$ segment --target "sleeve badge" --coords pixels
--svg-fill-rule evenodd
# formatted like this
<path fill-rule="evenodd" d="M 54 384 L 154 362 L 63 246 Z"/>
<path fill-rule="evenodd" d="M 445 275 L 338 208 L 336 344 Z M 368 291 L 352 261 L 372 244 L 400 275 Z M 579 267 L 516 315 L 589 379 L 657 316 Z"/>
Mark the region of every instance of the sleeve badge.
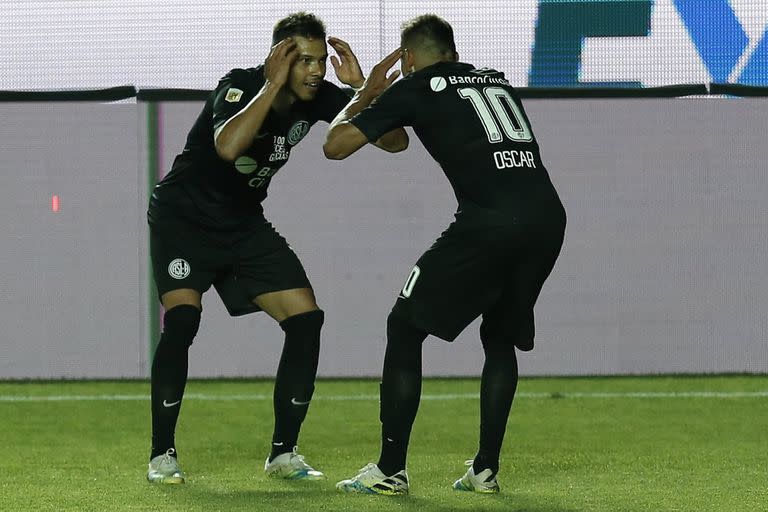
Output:
<path fill-rule="evenodd" d="M 227 92 L 224 100 L 231 103 L 235 103 L 239 102 L 243 94 L 242 90 L 235 88 L 230 88 Z"/>

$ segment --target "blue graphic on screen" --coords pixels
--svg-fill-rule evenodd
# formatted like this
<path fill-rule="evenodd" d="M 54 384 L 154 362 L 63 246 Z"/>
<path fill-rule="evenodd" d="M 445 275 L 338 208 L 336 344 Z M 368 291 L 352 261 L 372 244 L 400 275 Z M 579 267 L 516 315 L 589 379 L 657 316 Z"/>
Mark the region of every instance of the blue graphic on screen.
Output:
<path fill-rule="evenodd" d="M 548 87 L 585 87 L 603 86 L 642 87 L 641 82 L 579 82 L 584 37 L 646 37 L 650 34 L 653 0 L 618 0 L 606 1 L 584 0 L 540 0 L 528 85 Z M 728 0 L 672 0 L 693 43 L 713 82 L 721 83 L 732 82 L 748 85 L 768 85 L 768 25 L 757 44 L 752 46 L 742 24 Z"/>
<path fill-rule="evenodd" d="M 675 5 L 692 38 L 697 50 L 711 75 L 714 82 L 727 82 L 730 75 L 748 46 L 749 40 L 732 8 L 726 0 L 674 0 Z"/>
<path fill-rule="evenodd" d="M 768 28 L 767 26 L 761 40 L 741 74 L 738 81 L 739 83 L 747 85 L 768 85 Z"/>
<path fill-rule="evenodd" d="M 585 0 L 564 1 L 560 0 L 542 0 L 539 4 L 538 16 L 529 79 L 529 86 L 550 87 L 578 87 L 589 86 L 642 87 L 641 82 L 595 82 L 583 83 L 579 81 L 579 72 L 581 64 L 583 41 L 585 37 L 627 37 L 648 36 L 651 25 L 652 0 L 601 1 Z"/>

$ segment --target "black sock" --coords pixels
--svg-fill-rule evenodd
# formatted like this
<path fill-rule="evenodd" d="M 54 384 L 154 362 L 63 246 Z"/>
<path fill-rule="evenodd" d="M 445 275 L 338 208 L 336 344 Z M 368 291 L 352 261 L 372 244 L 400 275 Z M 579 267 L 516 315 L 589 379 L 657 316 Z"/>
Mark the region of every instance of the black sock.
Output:
<path fill-rule="evenodd" d="M 490 467 L 494 475 L 498 472 L 499 464 L 499 457 L 508 419 L 518 380 L 518 371 L 514 345 L 504 340 L 484 340 L 485 360 L 481 383 L 481 410 L 480 443 L 478 452 L 474 459 L 473 467 L 476 474 Z"/>
<path fill-rule="evenodd" d="M 283 453 L 290 452 L 296 444 L 302 423 L 306 416 L 313 393 L 319 354 L 321 328 L 324 320 L 323 310 L 315 310 L 285 318 L 280 324 L 285 333 L 285 341 L 276 376 L 274 391 L 274 407 L 275 423 L 270 460 Z"/>
<path fill-rule="evenodd" d="M 201 311 L 191 305 L 179 305 L 168 310 L 164 316 L 164 328 L 154 355 L 151 374 L 152 447 L 150 459 L 162 454 L 170 448 L 175 448 L 174 434 L 186 383 L 188 367 L 188 350 L 198 330 Z"/>
<path fill-rule="evenodd" d="M 385 475 L 390 476 L 405 468 L 410 434 L 418 409 L 421 391 L 422 369 L 422 343 L 428 334 L 411 325 L 408 321 L 394 315 L 390 314 L 387 323 L 387 345 L 380 389 L 380 419 L 382 423 L 382 442 L 380 458 L 377 465 Z"/>

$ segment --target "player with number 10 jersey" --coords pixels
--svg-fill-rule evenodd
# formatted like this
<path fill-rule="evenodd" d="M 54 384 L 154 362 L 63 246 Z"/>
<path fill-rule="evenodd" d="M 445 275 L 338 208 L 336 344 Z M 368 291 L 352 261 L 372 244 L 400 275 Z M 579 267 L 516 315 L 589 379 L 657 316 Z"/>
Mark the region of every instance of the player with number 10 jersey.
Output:
<path fill-rule="evenodd" d="M 516 350 L 530 351 L 534 344 L 534 305 L 560 251 L 565 231 L 565 211 L 541 159 L 537 142 L 518 96 L 500 71 L 459 62 L 451 25 L 435 15 L 422 15 L 402 25 L 401 46 L 375 66 L 364 85 L 331 124 L 324 147 L 327 158 L 341 159 L 396 127 L 411 127 L 450 181 L 459 204 L 455 220 L 413 266 L 387 320 L 387 343 L 381 386 L 382 451 L 378 463 L 365 466 L 356 476 L 336 484 L 344 492 L 391 494 L 407 493 L 406 453 L 420 398 L 422 345 L 428 334 L 451 341 L 478 316 L 482 316 L 480 336 L 485 356 L 481 386 L 480 444 L 471 468 L 454 485 L 454 489 L 486 493 L 500 490 L 496 480 L 502 442 L 517 382 Z M 398 72 L 387 74 L 399 58 L 404 79 L 395 82 Z"/>

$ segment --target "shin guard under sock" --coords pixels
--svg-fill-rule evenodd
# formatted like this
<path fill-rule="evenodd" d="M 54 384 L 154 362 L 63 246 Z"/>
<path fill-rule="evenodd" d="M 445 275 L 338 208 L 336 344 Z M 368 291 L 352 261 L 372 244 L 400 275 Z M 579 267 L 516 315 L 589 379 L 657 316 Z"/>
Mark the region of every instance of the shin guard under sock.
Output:
<path fill-rule="evenodd" d="M 285 341 L 276 376 L 274 391 L 274 407 L 275 423 L 270 460 L 283 453 L 290 452 L 296 444 L 301 426 L 306 416 L 313 393 L 318 362 L 321 330 L 324 320 L 323 310 L 315 310 L 285 318 L 280 324 L 285 333 Z"/>
<path fill-rule="evenodd" d="M 478 452 L 474 460 L 473 467 L 476 474 L 486 469 L 490 468 L 495 475 L 498 471 L 499 463 L 499 457 L 508 419 L 518 380 L 518 371 L 514 344 L 503 342 L 496 343 L 488 342 L 485 347 L 485 362 L 482 375 L 481 386 L 481 410 L 480 443 Z"/>
<path fill-rule="evenodd" d="M 408 321 L 390 313 L 387 324 L 387 345 L 380 389 L 380 419 L 382 423 L 382 442 L 380 458 L 377 465 L 385 475 L 392 475 L 405 468 L 409 440 L 412 426 L 417 413 L 420 399 L 422 374 L 422 344 L 428 334 L 411 325 Z"/>
<path fill-rule="evenodd" d="M 170 448 L 175 448 L 174 434 L 186 383 L 188 367 L 188 350 L 198 330 L 201 312 L 193 305 L 179 305 L 168 310 L 164 316 L 164 328 L 153 358 L 151 374 L 152 449 L 151 458 L 164 453 Z"/>

